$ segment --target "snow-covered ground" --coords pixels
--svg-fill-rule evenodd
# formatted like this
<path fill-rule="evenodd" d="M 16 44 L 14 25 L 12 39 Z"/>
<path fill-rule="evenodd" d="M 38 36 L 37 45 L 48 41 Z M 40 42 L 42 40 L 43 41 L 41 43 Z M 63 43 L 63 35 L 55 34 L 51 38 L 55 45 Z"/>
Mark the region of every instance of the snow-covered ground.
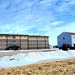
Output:
<path fill-rule="evenodd" d="M 12 50 L 0 50 L 0 52 L 10 52 L 14 50 Z"/>
<path fill-rule="evenodd" d="M 54 51 L 42 52 L 35 52 L 21 53 L 10 56 L 6 56 L 0 57 L 0 68 L 7 67 L 20 66 L 22 65 L 33 64 L 38 62 L 39 64 L 39 62 L 50 61 L 63 60 L 73 58 L 75 58 L 75 50 L 61 51 L 63 50 L 58 50 Z"/>

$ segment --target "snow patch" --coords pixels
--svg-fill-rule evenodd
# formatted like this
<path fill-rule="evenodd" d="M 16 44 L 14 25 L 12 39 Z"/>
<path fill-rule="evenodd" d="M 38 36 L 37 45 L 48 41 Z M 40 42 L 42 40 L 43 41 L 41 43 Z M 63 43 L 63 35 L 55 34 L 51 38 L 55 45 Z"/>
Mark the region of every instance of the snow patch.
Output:
<path fill-rule="evenodd" d="M 45 61 L 49 61 L 62 60 L 71 58 L 75 58 L 75 50 L 61 51 L 63 50 L 55 50 L 57 51 L 45 52 L 36 52 L 24 53 L 20 53 L 15 55 L 9 56 L 0 57 L 0 68 L 7 67 L 19 66 L 24 65 L 36 63 L 41 61 L 41 62 Z"/>

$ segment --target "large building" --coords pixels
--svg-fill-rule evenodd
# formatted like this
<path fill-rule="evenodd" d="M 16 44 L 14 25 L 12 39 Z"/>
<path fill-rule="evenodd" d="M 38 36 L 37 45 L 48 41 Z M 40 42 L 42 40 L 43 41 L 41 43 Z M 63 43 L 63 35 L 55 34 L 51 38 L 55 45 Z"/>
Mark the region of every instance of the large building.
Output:
<path fill-rule="evenodd" d="M 71 47 L 75 47 L 75 33 L 69 32 L 65 32 L 61 33 L 57 38 L 58 46 L 60 49 L 63 45 L 64 44 L 70 45 L 68 46 Z"/>
<path fill-rule="evenodd" d="M 30 35 L 26 35 L 12 34 L 0 34 L 0 50 L 9 49 L 48 49 L 49 47 L 49 37 L 47 36 L 38 36 Z"/>

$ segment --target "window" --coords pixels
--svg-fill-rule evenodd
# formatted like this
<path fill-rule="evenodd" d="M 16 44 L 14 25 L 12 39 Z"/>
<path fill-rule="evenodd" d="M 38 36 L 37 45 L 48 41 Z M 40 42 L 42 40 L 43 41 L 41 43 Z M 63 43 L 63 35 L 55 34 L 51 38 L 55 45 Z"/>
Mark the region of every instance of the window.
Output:
<path fill-rule="evenodd" d="M 75 36 L 72 37 L 75 38 Z"/>
<path fill-rule="evenodd" d="M 16 46 L 16 44 L 12 44 L 12 46 Z"/>
<path fill-rule="evenodd" d="M 16 42 L 16 40 L 12 40 L 12 42 Z"/>
<path fill-rule="evenodd" d="M 59 39 L 61 38 L 59 37 L 58 37 Z"/>
<path fill-rule="evenodd" d="M 16 36 L 11 36 L 14 38 L 16 38 Z"/>
<path fill-rule="evenodd" d="M 8 37 L 6 36 L 5 36 L 6 38 Z"/>
<path fill-rule="evenodd" d="M 8 42 L 8 40 L 5 41 Z"/>
<path fill-rule="evenodd" d="M 63 36 L 63 41 L 65 39 Z"/>

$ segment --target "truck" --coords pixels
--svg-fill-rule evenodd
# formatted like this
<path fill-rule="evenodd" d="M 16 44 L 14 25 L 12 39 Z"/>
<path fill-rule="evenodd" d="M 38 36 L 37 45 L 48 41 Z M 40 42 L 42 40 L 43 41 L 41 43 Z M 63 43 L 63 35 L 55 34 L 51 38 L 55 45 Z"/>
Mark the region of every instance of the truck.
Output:
<path fill-rule="evenodd" d="M 74 47 L 73 47 L 68 44 L 63 44 L 62 47 L 58 47 L 59 49 L 66 50 L 73 49 L 74 51 L 75 47 L 75 44 L 74 46 Z"/>

